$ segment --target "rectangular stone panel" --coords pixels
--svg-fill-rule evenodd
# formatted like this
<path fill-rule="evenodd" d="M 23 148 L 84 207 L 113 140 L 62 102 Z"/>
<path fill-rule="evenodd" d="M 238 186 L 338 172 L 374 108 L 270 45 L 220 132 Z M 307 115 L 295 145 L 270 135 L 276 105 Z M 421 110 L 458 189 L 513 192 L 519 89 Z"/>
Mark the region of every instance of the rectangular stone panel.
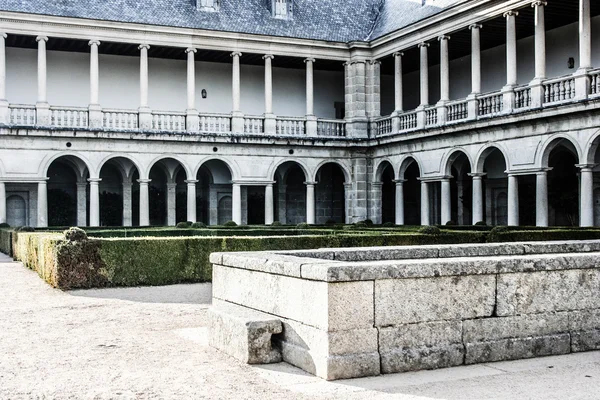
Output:
<path fill-rule="evenodd" d="M 464 348 L 462 344 L 453 344 L 444 346 L 426 346 L 404 349 L 397 349 L 380 352 L 381 356 L 381 373 L 393 373 L 431 369 L 443 368 L 462 365 L 464 360 Z"/>
<path fill-rule="evenodd" d="M 490 316 L 494 310 L 496 277 L 492 275 L 479 275 L 475 276 L 461 276 L 413 279 L 381 280 L 375 281 L 375 324 L 379 327 L 384 327 L 419 322 L 466 319 Z"/>
<path fill-rule="evenodd" d="M 542 356 L 566 354 L 570 352 L 570 336 L 567 332 L 563 334 L 551 335 L 538 337 L 518 338 L 505 339 L 470 343 L 465 344 L 466 351 L 465 358 L 465 364 L 470 364 L 491 362 L 507 360 L 523 359 Z"/>
<path fill-rule="evenodd" d="M 373 281 L 330 283 L 306 280 L 292 277 L 214 265 L 213 270 L 213 298 L 227 301 L 255 309 L 284 318 L 294 320 L 327 331 L 345 330 L 373 327 Z"/>
<path fill-rule="evenodd" d="M 560 333 L 568 333 L 569 329 L 569 317 L 567 313 L 539 314 L 509 317 L 484 318 L 480 319 L 468 320 L 463 322 L 463 341 L 467 343 L 524 337 L 543 336 Z"/>
<path fill-rule="evenodd" d="M 598 293 L 600 286 L 600 270 L 589 270 L 568 270 L 526 273 L 502 274 L 498 276 L 497 315 L 503 316 L 576 310 L 600 308 L 600 297 Z"/>
<path fill-rule="evenodd" d="M 571 351 L 576 352 L 596 350 L 600 350 L 600 310 L 585 310 L 581 311 L 569 312 L 569 325 L 571 332 Z"/>
<path fill-rule="evenodd" d="M 462 343 L 462 321 L 456 320 L 454 321 L 442 321 L 408 324 L 390 327 L 379 328 L 379 346 L 380 350 L 385 351 L 400 348 L 408 348 L 424 346 L 436 346 L 450 344 Z"/>

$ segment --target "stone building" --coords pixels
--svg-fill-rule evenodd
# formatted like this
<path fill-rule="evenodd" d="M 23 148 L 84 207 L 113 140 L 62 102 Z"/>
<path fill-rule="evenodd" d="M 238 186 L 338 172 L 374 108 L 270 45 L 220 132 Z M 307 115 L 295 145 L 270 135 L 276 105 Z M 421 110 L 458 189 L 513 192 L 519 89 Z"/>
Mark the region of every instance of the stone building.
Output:
<path fill-rule="evenodd" d="M 474 223 L 521 225 L 600 225 L 600 177 L 598 173 L 600 133 L 600 57 L 600 3 L 589 0 L 318 0 L 109 0 L 66 0 L 59 2 L 3 0 L 0 4 L 0 221 L 16 225 L 170 225 L 187 220 L 216 224 L 231 220 L 241 223 L 355 222 L 363 219 L 401 224 Z"/>

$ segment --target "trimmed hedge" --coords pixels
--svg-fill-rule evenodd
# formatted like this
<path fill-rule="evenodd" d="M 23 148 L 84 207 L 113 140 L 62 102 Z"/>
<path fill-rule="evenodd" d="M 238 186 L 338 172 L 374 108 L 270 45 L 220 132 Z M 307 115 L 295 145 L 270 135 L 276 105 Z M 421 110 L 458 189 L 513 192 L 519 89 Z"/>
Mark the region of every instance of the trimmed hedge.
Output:
<path fill-rule="evenodd" d="M 10 256 L 12 256 L 12 238 L 13 232 L 11 229 L 3 228 L 1 229 L 0 230 L 0 252 L 1 252 Z"/>

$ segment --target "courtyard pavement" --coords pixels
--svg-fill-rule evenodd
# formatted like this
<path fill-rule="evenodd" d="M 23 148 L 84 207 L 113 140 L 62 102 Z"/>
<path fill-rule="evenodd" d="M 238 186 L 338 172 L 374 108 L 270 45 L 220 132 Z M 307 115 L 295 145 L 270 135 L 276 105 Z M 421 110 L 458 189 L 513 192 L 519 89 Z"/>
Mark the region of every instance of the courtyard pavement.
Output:
<path fill-rule="evenodd" d="M 206 315 L 210 300 L 210 284 L 63 292 L 50 288 L 33 272 L 4 256 L 0 256 L 0 399 L 311 399 L 315 398 L 427 400 L 448 399 L 600 399 L 600 351 L 543 358 L 331 382 L 320 380 L 284 363 L 266 366 L 243 365 L 207 346 Z"/>

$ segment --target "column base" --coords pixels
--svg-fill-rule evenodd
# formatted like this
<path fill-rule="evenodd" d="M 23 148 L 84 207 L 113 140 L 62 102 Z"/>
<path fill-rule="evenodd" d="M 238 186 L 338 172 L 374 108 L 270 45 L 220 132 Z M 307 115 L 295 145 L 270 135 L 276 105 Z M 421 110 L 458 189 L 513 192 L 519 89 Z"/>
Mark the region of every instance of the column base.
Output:
<path fill-rule="evenodd" d="M 98 129 L 103 127 L 103 118 L 102 109 L 99 104 L 90 104 L 88 107 L 88 127 L 91 128 L 98 128 Z"/>
<path fill-rule="evenodd" d="M 276 123 L 277 123 L 275 114 L 270 113 L 268 114 L 264 114 L 264 133 L 270 135 L 276 135 L 277 131 L 276 130 Z"/>
<path fill-rule="evenodd" d="M 36 105 L 36 125 L 43 126 L 51 126 L 51 116 L 50 107 L 47 102 L 37 102 Z"/>
<path fill-rule="evenodd" d="M 198 110 L 194 109 L 190 109 L 186 110 L 186 131 L 192 133 L 198 133 L 200 129 L 199 125 L 200 121 Z"/>
<path fill-rule="evenodd" d="M 140 107 L 138 111 L 139 124 L 138 125 L 140 130 L 148 130 L 152 129 L 152 120 L 151 109 L 148 107 Z"/>

